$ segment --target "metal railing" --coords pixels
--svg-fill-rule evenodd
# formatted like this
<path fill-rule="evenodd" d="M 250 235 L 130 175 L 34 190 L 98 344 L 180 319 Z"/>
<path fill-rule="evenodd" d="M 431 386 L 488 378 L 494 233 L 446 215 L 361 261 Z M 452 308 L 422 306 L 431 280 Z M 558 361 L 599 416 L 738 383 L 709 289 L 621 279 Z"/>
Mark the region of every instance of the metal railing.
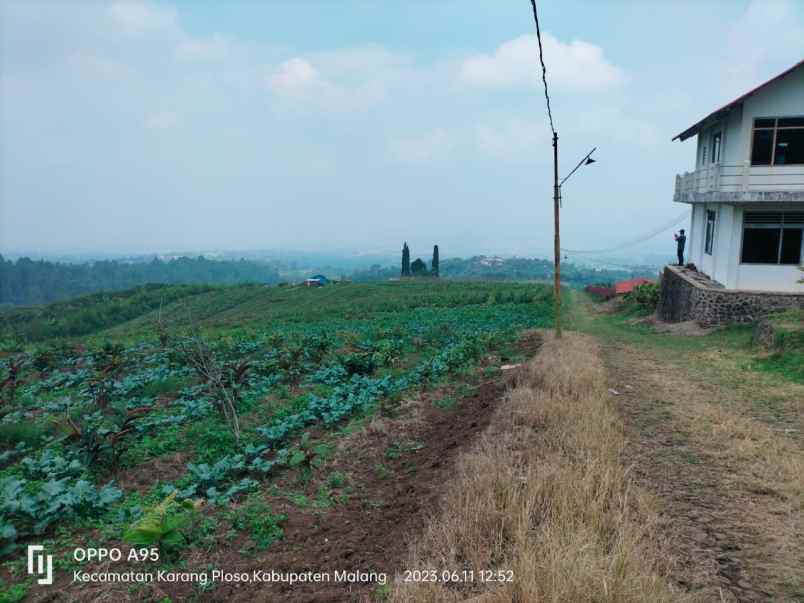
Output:
<path fill-rule="evenodd" d="M 692 193 L 723 192 L 780 191 L 804 191 L 804 165 L 784 166 L 752 166 L 748 160 L 741 164 L 714 164 L 692 172 L 676 175 L 675 192 L 676 196 Z"/>

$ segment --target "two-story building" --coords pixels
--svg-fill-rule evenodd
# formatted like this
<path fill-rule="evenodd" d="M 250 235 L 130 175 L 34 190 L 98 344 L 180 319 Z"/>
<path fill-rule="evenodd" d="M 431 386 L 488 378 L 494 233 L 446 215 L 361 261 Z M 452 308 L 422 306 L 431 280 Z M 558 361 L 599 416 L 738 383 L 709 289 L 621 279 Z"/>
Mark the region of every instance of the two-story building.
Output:
<path fill-rule="evenodd" d="M 709 277 L 727 289 L 788 292 L 804 292 L 800 267 L 804 259 L 804 93 L 804 60 L 708 115 L 676 136 L 673 140 L 685 140 L 697 136 L 696 170 L 676 176 L 674 202 L 692 204 L 691 226 L 688 235 L 688 260 Z"/>

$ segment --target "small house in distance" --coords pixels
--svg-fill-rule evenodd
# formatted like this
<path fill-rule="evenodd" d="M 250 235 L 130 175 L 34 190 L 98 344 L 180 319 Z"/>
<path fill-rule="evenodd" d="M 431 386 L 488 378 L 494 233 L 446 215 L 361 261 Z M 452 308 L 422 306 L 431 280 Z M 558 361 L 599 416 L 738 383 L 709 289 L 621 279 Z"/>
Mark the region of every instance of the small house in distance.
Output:
<path fill-rule="evenodd" d="M 304 285 L 308 287 L 319 287 L 327 285 L 329 283 L 329 279 L 323 275 L 318 274 L 309 278 L 304 281 Z"/>
<path fill-rule="evenodd" d="M 588 285 L 583 289 L 592 296 L 603 301 L 609 300 L 615 296 L 615 290 L 613 286 L 607 285 Z"/>
<path fill-rule="evenodd" d="M 631 292 L 638 286 L 646 284 L 655 284 L 655 281 L 647 278 L 635 278 L 615 283 L 614 288 L 615 296 L 624 295 Z"/>

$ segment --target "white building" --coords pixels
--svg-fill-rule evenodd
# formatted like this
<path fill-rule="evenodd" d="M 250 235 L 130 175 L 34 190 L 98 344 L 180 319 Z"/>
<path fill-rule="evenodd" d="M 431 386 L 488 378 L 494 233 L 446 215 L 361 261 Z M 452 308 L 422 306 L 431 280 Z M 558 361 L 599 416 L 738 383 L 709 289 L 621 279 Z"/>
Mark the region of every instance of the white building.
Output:
<path fill-rule="evenodd" d="M 696 170 L 676 177 L 674 201 L 692 204 L 691 228 L 687 238 L 687 261 L 694 263 L 699 270 L 729 289 L 804 292 L 804 285 L 798 282 L 804 275 L 799 269 L 804 261 L 804 73 L 804 60 L 789 69 L 705 117 L 673 138 L 683 140 L 697 135 Z"/>

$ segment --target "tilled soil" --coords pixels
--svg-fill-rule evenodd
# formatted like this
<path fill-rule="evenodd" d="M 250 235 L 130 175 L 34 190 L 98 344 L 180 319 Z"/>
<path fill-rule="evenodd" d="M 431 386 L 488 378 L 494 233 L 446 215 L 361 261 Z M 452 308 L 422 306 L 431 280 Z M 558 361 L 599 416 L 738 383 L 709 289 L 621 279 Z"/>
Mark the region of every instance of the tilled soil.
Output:
<path fill-rule="evenodd" d="M 309 571 L 326 573 L 358 571 L 385 574 L 389 582 L 403 570 L 410 544 L 418 538 L 429 514 L 434 511 L 445 482 L 451 478 L 456 459 L 488 425 L 496 405 L 517 371 L 503 371 L 474 384 L 465 396 L 456 396 L 457 382 L 439 391 L 421 393 L 403 403 L 398 417 L 375 419 L 363 430 L 346 436 L 318 478 L 301 488 L 312 499 L 324 476 L 336 471 L 348 476 L 348 497 L 326 508 L 302 507 L 290 503 L 286 496 L 265 492 L 265 498 L 275 513 L 285 514 L 284 537 L 264 552 L 242 554 L 246 536 L 225 540 L 225 533 L 211 551 L 192 550 L 186 557 L 186 571 L 215 567 L 231 572 L 251 573 L 255 570 L 299 573 Z M 218 583 L 208 592 L 200 592 L 195 584 L 153 584 L 132 591 L 124 585 L 75 585 L 65 581 L 38 594 L 37 601 L 150 601 L 173 600 L 245 602 L 279 601 L 288 603 L 366 601 L 381 587 L 376 581 L 304 584 L 268 583 Z M 542 342 L 539 335 L 531 332 L 518 343 L 518 351 L 530 357 L 536 353 Z M 455 405 L 442 409 L 432 403 L 447 394 L 454 396 Z M 278 485 L 299 488 L 292 473 L 279 481 Z M 123 571 L 131 567 L 113 566 L 101 568 Z M 396 446 L 397 454 L 387 453 Z"/>

